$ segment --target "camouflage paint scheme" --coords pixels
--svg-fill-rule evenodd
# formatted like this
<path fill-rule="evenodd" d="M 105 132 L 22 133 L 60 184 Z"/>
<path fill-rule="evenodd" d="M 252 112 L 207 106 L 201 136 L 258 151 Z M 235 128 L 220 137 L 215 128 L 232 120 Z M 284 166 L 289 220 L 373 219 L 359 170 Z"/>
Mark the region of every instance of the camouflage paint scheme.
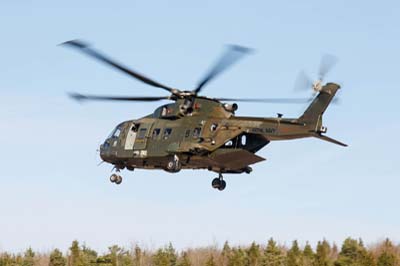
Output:
<path fill-rule="evenodd" d="M 219 173 L 250 173 L 252 169 L 248 166 L 266 159 L 254 154 L 271 141 L 315 137 L 344 146 L 346 145 L 323 135 L 327 130 L 322 125 L 322 115 L 335 95 L 340 86 L 334 83 L 328 83 L 323 87 L 300 118 L 283 118 L 279 116 L 275 118 L 242 117 L 234 115 L 235 105 L 221 103 L 220 101 L 200 96 L 193 98 L 193 110 L 188 113 L 182 112 L 182 107 L 187 99 L 178 99 L 173 103 L 162 106 L 155 110 L 154 113 L 140 119 L 127 121 L 119 124 L 112 134 L 100 147 L 100 155 L 103 160 L 114 165 L 118 169 L 126 169 L 131 170 L 135 168 L 150 169 L 167 169 L 168 162 L 175 159 L 179 159 L 182 169 L 206 169 Z"/>

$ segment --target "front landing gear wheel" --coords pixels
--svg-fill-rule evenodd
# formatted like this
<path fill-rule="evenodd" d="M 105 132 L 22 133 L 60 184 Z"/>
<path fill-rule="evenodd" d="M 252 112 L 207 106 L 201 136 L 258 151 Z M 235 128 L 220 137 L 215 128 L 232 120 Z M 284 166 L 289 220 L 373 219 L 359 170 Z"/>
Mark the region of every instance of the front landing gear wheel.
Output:
<path fill-rule="evenodd" d="M 110 177 L 110 181 L 113 183 L 117 184 L 118 185 L 122 183 L 122 178 L 121 176 L 116 174 L 112 174 Z"/>
<path fill-rule="evenodd" d="M 110 177 L 110 181 L 111 183 L 115 183 L 117 181 L 118 177 L 118 175 L 114 174 L 113 173 Z"/>
<path fill-rule="evenodd" d="M 119 175 L 117 175 L 117 180 L 114 182 L 118 185 L 122 183 L 122 177 Z"/>
<path fill-rule="evenodd" d="M 223 179 L 222 173 L 221 175 L 220 173 L 219 177 L 213 179 L 212 182 L 212 186 L 214 189 L 218 189 L 220 191 L 224 190 L 226 187 L 226 183 Z"/>

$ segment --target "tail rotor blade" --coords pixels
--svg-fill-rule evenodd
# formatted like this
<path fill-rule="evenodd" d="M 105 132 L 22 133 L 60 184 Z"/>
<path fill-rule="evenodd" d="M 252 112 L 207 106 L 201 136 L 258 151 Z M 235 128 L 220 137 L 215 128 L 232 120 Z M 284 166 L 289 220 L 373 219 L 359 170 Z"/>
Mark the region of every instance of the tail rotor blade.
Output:
<path fill-rule="evenodd" d="M 300 71 L 295 81 L 294 89 L 297 91 L 307 90 L 311 89 L 313 85 L 313 81 L 311 79 L 305 72 L 306 71 Z"/>
<path fill-rule="evenodd" d="M 330 54 L 326 54 L 322 56 L 319 69 L 319 73 L 318 73 L 320 81 L 321 80 L 323 80 L 328 72 L 330 72 L 333 67 L 337 64 L 338 60 L 339 59 L 335 56 Z"/>

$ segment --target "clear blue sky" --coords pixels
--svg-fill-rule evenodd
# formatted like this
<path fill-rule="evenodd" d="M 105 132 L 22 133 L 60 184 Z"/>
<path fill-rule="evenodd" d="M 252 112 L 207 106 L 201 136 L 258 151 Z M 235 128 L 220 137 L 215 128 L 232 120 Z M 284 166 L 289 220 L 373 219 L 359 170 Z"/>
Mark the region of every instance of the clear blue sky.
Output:
<path fill-rule="evenodd" d="M 0 250 L 20 251 L 30 246 L 40 251 L 56 247 L 66 250 L 72 240 L 77 239 L 94 248 L 102 250 L 114 243 L 127 246 L 135 242 L 154 248 L 170 241 L 179 248 L 222 243 L 227 240 L 235 244 L 247 244 L 254 240 L 264 243 L 270 236 L 285 244 L 297 238 L 303 244 L 307 239 L 313 244 L 323 238 L 340 243 L 346 236 L 361 237 L 369 243 L 388 237 L 400 241 L 399 180 L 399 118 L 400 6 L 398 1 L 217 1 L 100 1 L 51 1 L 2 1 L 0 5 L 0 127 L 1 131 L 0 218 Z M 342 82 L 341 105 L 330 107 L 324 116 L 329 135 L 350 144 L 348 149 L 314 139 L 270 143 L 259 154 L 268 160 L 255 165 L 252 175 L 226 175 L 227 189 L 222 193 L 211 189 L 210 183 L 215 174 L 207 171 L 183 171 L 174 175 L 159 171 L 123 172 L 123 185 L 115 186 L 108 181 L 111 165 L 96 166 L 100 160 L 95 150 L 117 123 L 129 119 L 142 117 L 158 106 L 154 103 L 93 103 L 81 105 L 66 98 L 67 91 L 129 95 L 165 95 L 163 91 L 144 85 L 69 49 L 58 47 L 58 43 L 81 37 L 130 66 L 162 82 L 182 89 L 192 89 L 227 43 L 235 43 L 255 48 L 257 52 L 243 60 L 210 84 L 203 93 L 210 96 L 249 97 L 304 97 L 310 94 L 293 92 L 293 84 L 298 72 L 303 68 L 315 76 L 321 55 L 325 53 L 335 54 L 341 60 L 326 80 Z M 274 116 L 277 111 L 287 117 L 300 115 L 305 106 L 254 104 L 241 104 L 237 115 Z"/>

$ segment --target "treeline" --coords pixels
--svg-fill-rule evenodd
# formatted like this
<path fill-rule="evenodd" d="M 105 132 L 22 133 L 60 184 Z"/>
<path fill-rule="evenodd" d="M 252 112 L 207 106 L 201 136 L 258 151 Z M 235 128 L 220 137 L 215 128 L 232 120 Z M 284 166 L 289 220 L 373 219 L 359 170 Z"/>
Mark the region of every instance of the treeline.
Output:
<path fill-rule="evenodd" d="M 313 249 L 309 243 L 302 247 L 294 240 L 289 247 L 277 244 L 272 238 L 264 246 L 254 242 L 248 246 L 230 246 L 227 241 L 222 248 L 212 247 L 189 249 L 177 252 L 171 244 L 156 250 L 149 250 L 143 249 L 137 245 L 128 250 L 118 246 L 112 246 L 103 254 L 99 254 L 85 245 L 80 245 L 78 241 L 74 241 L 66 254 L 57 249 L 48 254 L 36 253 L 30 248 L 22 254 L 13 254 L 5 252 L 0 252 L 0 266 L 400 266 L 400 246 L 394 244 L 388 239 L 371 246 L 365 246 L 362 240 L 347 238 L 339 248 L 325 240 L 321 241 Z"/>

